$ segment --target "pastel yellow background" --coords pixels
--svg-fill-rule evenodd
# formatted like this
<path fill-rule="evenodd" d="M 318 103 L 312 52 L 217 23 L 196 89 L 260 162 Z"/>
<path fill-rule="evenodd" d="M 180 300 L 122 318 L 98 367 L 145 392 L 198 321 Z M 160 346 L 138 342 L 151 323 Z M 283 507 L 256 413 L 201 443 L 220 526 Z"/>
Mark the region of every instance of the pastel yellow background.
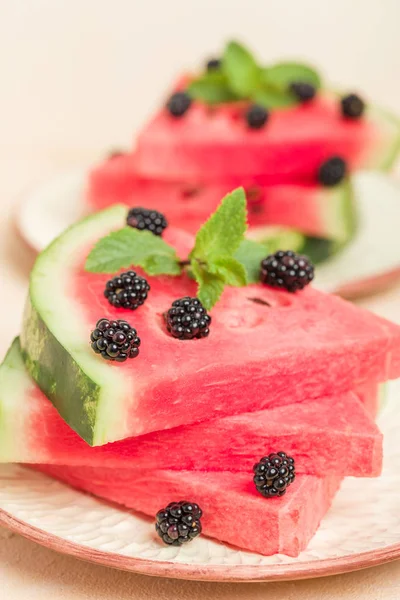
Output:
<path fill-rule="evenodd" d="M 298 57 L 316 64 L 332 82 L 348 89 L 364 90 L 366 96 L 400 111 L 400 0 L 86 0 L 0 0 L 0 72 L 1 76 L 0 117 L 1 144 L 13 152 L 51 152 L 62 158 L 73 156 L 88 157 L 107 148 L 113 143 L 127 145 L 131 142 L 132 134 L 158 105 L 177 73 L 184 68 L 194 68 L 210 54 L 217 53 L 225 40 L 234 37 L 242 39 L 266 62 L 287 57 Z"/>

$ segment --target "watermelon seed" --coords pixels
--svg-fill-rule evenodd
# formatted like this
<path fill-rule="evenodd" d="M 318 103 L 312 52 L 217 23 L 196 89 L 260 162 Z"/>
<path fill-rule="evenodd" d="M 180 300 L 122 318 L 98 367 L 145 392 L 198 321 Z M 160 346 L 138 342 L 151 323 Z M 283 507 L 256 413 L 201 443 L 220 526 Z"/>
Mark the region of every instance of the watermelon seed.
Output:
<path fill-rule="evenodd" d="M 272 307 L 272 305 L 265 300 L 257 297 L 249 297 L 246 299 L 257 304 L 269 307 Z"/>
<path fill-rule="evenodd" d="M 202 187 L 198 186 L 189 186 L 182 188 L 182 189 L 181 193 L 183 198 L 187 200 L 192 198 L 196 196 L 200 193 Z"/>

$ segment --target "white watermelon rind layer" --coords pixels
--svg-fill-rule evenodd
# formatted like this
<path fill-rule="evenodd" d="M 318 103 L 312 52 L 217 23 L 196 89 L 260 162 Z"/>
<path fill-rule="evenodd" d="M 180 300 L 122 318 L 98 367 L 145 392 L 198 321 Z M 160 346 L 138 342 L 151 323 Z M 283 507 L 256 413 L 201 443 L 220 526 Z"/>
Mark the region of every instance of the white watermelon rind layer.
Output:
<path fill-rule="evenodd" d="M 354 190 L 350 178 L 332 190 L 328 197 L 322 189 L 318 195 L 317 202 L 320 207 L 320 214 L 324 223 L 323 229 L 328 233 L 327 237 L 342 245 L 351 240 L 357 226 L 357 209 L 355 203 Z"/>
<path fill-rule="evenodd" d="M 33 378 L 53 403 L 64 420 L 92 446 L 107 442 L 102 424 L 107 424 L 107 435 L 113 435 L 113 431 L 124 432 L 124 415 L 113 409 L 126 397 L 125 380 L 118 369 L 105 368 L 96 355 L 88 352 L 89 336 L 86 344 L 75 332 L 88 330 L 78 303 L 72 302 L 68 291 L 69 279 L 73 268 L 82 257 L 85 246 L 89 249 L 92 243 L 101 237 L 124 226 L 127 206 L 115 205 L 109 209 L 88 217 L 71 227 L 52 243 L 38 258 L 31 274 L 29 296 L 26 306 L 21 337 L 21 344 L 26 365 Z M 60 328 L 60 318 L 64 321 Z M 52 334 L 57 330 L 57 338 Z"/>
<path fill-rule="evenodd" d="M 382 145 L 378 146 L 375 152 L 371 152 L 369 157 L 365 164 L 362 165 L 362 169 L 373 169 L 386 171 L 392 168 L 398 156 L 400 149 L 400 120 L 394 115 L 388 111 L 377 106 L 372 106 L 367 109 L 367 116 L 379 126 L 377 127 L 382 127 Z"/>

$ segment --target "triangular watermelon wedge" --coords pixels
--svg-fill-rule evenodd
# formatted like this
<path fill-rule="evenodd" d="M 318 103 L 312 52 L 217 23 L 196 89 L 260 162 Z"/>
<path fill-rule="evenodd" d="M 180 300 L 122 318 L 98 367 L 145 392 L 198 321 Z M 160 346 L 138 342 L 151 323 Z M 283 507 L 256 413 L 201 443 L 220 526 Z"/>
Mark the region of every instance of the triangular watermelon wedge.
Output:
<path fill-rule="evenodd" d="M 86 200 L 92 210 L 100 210 L 118 202 L 158 210 L 166 216 L 169 223 L 194 234 L 215 210 L 224 196 L 231 191 L 234 186 L 229 182 L 214 182 L 194 184 L 187 181 L 171 181 L 142 176 L 137 172 L 135 154 L 122 154 L 108 159 L 91 171 L 86 194 Z M 306 235 L 325 238 L 344 243 L 350 239 L 355 229 L 356 218 L 352 186 L 348 180 L 332 188 L 324 187 L 319 184 L 289 183 L 253 186 L 250 180 L 241 182 L 246 188 L 248 203 L 248 219 L 250 229 L 276 225 L 295 229 Z"/>
<path fill-rule="evenodd" d="M 99 317 L 114 318 L 116 311 L 108 303 L 103 293 L 108 276 L 84 272 L 83 265 L 89 250 L 100 237 L 124 225 L 127 207 L 116 206 L 74 225 L 39 256 L 31 276 L 30 291 L 21 340 L 26 363 L 31 374 L 68 424 L 92 446 L 128 437 L 230 414 L 249 412 L 347 391 L 364 381 L 382 381 L 400 376 L 400 327 L 334 296 L 324 294 L 310 287 L 295 295 L 258 285 L 241 288 L 227 288 L 213 312 L 212 334 L 205 339 L 185 343 L 167 335 L 162 316 L 176 298 L 196 295 L 196 284 L 186 276 L 149 278 L 152 289 L 144 306 L 134 314 L 122 309 L 117 314 L 133 323 L 142 339 L 141 353 L 137 359 L 121 364 L 109 364 L 91 350 L 89 340 L 91 331 Z M 165 241 L 175 244 L 179 255 L 186 256 L 193 242 L 191 236 L 171 227 L 166 230 Z"/>
<path fill-rule="evenodd" d="M 329 158 L 339 155 L 347 162 L 349 171 L 360 169 L 387 169 L 392 165 L 399 149 L 400 133 L 399 121 L 383 110 L 370 105 L 361 119 L 345 119 L 340 112 L 340 98 L 334 94 L 322 92 L 311 102 L 289 108 L 272 110 L 266 126 L 257 130 L 249 129 L 243 115 L 246 106 L 231 103 L 210 108 L 199 102 L 195 102 L 183 117 L 178 119 L 171 116 L 166 109 L 162 109 L 139 134 L 137 142 L 137 168 L 142 174 L 157 178 L 178 180 L 183 179 L 196 182 L 223 180 L 243 184 L 244 178 L 250 178 L 257 183 L 280 183 L 290 181 L 316 183 L 319 167 Z"/>
<path fill-rule="evenodd" d="M 221 470 L 251 472 L 254 463 L 267 454 L 282 448 L 295 459 L 297 473 L 321 476 L 332 475 L 374 476 L 380 474 L 382 459 L 382 436 L 361 402 L 370 403 L 370 398 L 376 398 L 377 386 L 373 383 L 360 393 L 348 392 L 337 398 L 327 397 L 312 401 L 273 409 L 238 415 L 153 433 L 94 448 L 87 445 L 61 418 L 55 409 L 27 373 L 16 339 L 0 369 L 0 462 L 42 463 L 154 470 L 160 467 L 176 470 Z"/>
<path fill-rule="evenodd" d="M 119 469 L 41 465 L 33 467 L 76 488 L 96 495 L 153 517 L 162 508 L 170 502 L 185 499 L 199 504 L 203 510 L 202 524 L 205 535 L 260 554 L 271 555 L 279 553 L 295 557 L 305 549 L 327 511 L 340 484 L 341 477 L 318 478 L 306 475 L 297 477 L 287 493 L 280 498 L 266 499 L 257 493 L 249 474 L 220 472 L 208 473 L 159 470 L 141 472 Z"/>

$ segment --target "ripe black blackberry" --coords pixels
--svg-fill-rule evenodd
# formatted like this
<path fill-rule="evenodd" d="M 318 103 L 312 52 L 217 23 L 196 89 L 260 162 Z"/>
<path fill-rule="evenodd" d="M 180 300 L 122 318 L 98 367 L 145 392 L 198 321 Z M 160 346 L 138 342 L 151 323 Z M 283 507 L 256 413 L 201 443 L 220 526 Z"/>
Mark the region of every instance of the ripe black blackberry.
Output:
<path fill-rule="evenodd" d="M 133 271 L 128 271 L 120 274 L 107 282 L 104 295 L 108 300 L 111 305 L 117 308 L 124 308 L 134 310 L 141 306 L 147 298 L 150 286 L 146 279 L 139 276 Z"/>
<path fill-rule="evenodd" d="M 198 298 L 184 297 L 173 302 L 171 307 L 164 316 L 168 332 L 174 337 L 183 340 L 187 340 L 197 338 L 203 338 L 208 336 L 210 332 L 209 327 L 211 322 L 211 318 Z"/>
<path fill-rule="evenodd" d="M 141 207 L 135 207 L 129 210 L 127 218 L 127 225 L 142 231 L 147 230 L 156 235 L 162 235 L 163 231 L 169 225 L 164 215 L 158 211 Z"/>
<path fill-rule="evenodd" d="M 129 325 L 129 323 L 123 320 L 110 320 L 103 318 L 97 322 L 96 327 L 92 332 L 90 337 L 91 341 L 91 347 L 96 353 L 101 355 L 104 359 L 112 361 L 123 362 L 130 358 L 136 358 L 139 353 L 140 339 L 137 335 L 137 331 Z"/>
<path fill-rule="evenodd" d="M 213 58 L 209 60 L 208 60 L 206 64 L 206 70 L 209 72 L 215 71 L 220 69 L 221 67 L 221 60 L 217 58 Z"/>
<path fill-rule="evenodd" d="M 172 94 L 167 102 L 166 107 L 171 115 L 178 118 L 183 116 L 191 106 L 192 100 L 187 92 L 182 91 Z"/>
<path fill-rule="evenodd" d="M 296 97 L 300 102 L 307 102 L 311 100 L 315 97 L 317 89 L 311 84 L 306 82 L 302 82 L 293 82 L 289 87 L 290 90 Z"/>
<path fill-rule="evenodd" d="M 360 118 L 363 114 L 365 110 L 365 104 L 363 100 L 359 96 L 355 94 L 350 94 L 345 96 L 341 100 L 341 107 L 342 115 L 349 118 L 356 119 Z"/>
<path fill-rule="evenodd" d="M 254 476 L 253 481 L 254 481 L 257 491 L 265 497 L 278 497 L 282 496 L 286 493 L 287 489 L 295 479 L 295 460 L 282 451 L 277 453 L 272 453 L 268 456 L 264 457 L 257 463 L 253 466 Z"/>
<path fill-rule="evenodd" d="M 318 179 L 321 184 L 325 186 L 330 187 L 334 186 L 340 183 L 345 177 L 347 173 L 347 166 L 345 161 L 341 157 L 337 156 L 334 156 L 324 162 L 320 167 L 318 173 Z"/>
<path fill-rule="evenodd" d="M 283 288 L 290 292 L 295 292 L 302 289 L 312 281 L 314 277 L 314 268 L 312 263 L 306 256 L 300 255 L 292 251 L 279 251 L 266 257 L 261 263 L 261 281 L 266 284 L 275 287 Z"/>
<path fill-rule="evenodd" d="M 246 117 L 246 121 L 249 127 L 253 129 L 259 129 L 263 127 L 267 123 L 269 116 L 269 112 L 262 106 L 256 104 L 252 104 L 247 110 L 245 117 Z"/>
<path fill-rule="evenodd" d="M 158 534 L 163 541 L 169 545 L 179 546 L 187 542 L 191 541 L 200 534 L 202 530 L 201 521 L 202 511 L 197 504 L 186 501 L 171 502 L 167 507 L 159 511 L 156 516 L 156 523 L 155 527 Z"/>

